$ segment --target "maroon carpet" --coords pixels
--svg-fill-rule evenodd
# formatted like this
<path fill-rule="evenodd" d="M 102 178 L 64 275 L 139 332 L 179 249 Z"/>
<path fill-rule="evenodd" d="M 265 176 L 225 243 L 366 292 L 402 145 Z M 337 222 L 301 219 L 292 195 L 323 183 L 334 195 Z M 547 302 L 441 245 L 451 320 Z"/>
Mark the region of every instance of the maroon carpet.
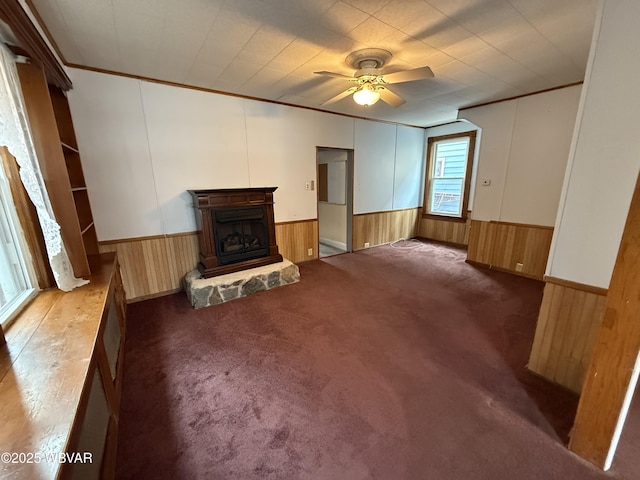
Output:
<path fill-rule="evenodd" d="M 639 462 L 630 444 L 640 445 L 639 427 L 623 437 L 621 452 L 610 472 L 604 473 L 570 453 L 564 446 L 575 412 L 577 397 L 525 371 L 542 294 L 543 283 L 468 265 L 465 251 L 435 244 L 404 242 L 393 247 L 386 246 L 301 264 L 301 282 L 214 307 L 192 310 L 183 293 L 129 305 L 117 472 L 120 479 L 439 479 L 635 479 Z"/>

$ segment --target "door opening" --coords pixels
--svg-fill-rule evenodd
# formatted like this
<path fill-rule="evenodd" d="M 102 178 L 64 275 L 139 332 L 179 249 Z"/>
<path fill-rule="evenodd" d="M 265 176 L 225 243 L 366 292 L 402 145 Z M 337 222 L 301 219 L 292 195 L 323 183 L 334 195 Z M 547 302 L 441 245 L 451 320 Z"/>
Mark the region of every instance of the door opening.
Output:
<path fill-rule="evenodd" d="M 318 250 L 320 258 L 352 251 L 353 184 L 353 150 L 324 147 L 317 147 L 318 206 L 317 204 L 318 218 L 319 243 Z"/>

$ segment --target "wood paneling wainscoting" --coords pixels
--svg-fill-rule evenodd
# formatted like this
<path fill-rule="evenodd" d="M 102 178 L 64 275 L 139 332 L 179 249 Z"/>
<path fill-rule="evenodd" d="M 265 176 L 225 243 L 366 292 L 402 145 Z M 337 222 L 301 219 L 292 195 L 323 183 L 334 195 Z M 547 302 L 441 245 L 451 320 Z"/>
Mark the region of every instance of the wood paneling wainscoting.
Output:
<path fill-rule="evenodd" d="M 311 219 L 298 221 L 275 223 L 276 238 L 280 254 L 294 263 L 298 263 L 318 258 L 318 219 Z M 308 255 L 308 249 L 312 249 L 312 256 Z"/>
<path fill-rule="evenodd" d="M 100 253 L 117 252 L 120 263 L 124 287 L 128 302 L 144 300 L 181 291 L 181 282 L 184 275 L 195 268 L 199 260 L 199 252 L 197 231 L 176 234 L 123 239 L 100 242 L 99 247 Z M 292 262 L 297 263 L 318 258 L 317 246 L 318 242 L 318 223 L 316 219 L 291 222 L 275 224 L 277 242 L 280 253 Z M 313 248 L 313 256 L 308 255 L 308 248 Z"/>
<path fill-rule="evenodd" d="M 638 177 L 628 213 L 608 291 L 601 324 L 595 339 L 578 406 L 569 449 L 604 470 L 610 469 L 620 439 L 624 440 L 624 427 L 633 397 L 638 392 L 638 361 L 640 349 L 640 324 L 637 319 L 640 308 L 640 271 L 637 266 L 640 252 L 640 177 Z"/>
<path fill-rule="evenodd" d="M 546 283 L 528 367 L 532 371 L 577 393 L 581 391 L 585 375 L 588 368 L 596 336 L 602 322 L 607 293 L 605 289 L 568 281 L 551 277 L 545 277 Z"/>
<path fill-rule="evenodd" d="M 181 281 L 185 274 L 195 268 L 198 262 L 199 251 L 197 233 L 192 232 L 171 235 L 153 236 L 100 242 L 99 247 L 100 253 L 117 252 L 120 265 L 127 302 L 138 301 L 179 291 L 181 287 Z"/>
<path fill-rule="evenodd" d="M 353 215 L 353 223 L 352 227 L 353 235 L 353 251 L 364 249 L 364 245 L 367 241 L 371 247 L 388 243 L 404 238 L 407 239 L 415 237 L 417 233 L 418 219 L 422 208 L 412 208 L 408 209 L 360 214 Z"/>
<path fill-rule="evenodd" d="M 471 221 L 470 219 L 463 221 L 442 220 L 431 218 L 420 218 L 418 232 L 418 236 L 434 240 L 459 245 L 468 245 Z"/>
<path fill-rule="evenodd" d="M 495 231 L 490 222 L 483 221 L 471 220 L 467 257 L 467 261 L 487 265 L 492 265 L 493 259 L 494 243 Z"/>
<path fill-rule="evenodd" d="M 470 228 L 467 261 L 471 263 L 480 264 L 528 277 L 543 280 L 553 233 L 553 227 L 496 221 L 484 221 L 472 220 Z M 519 272 L 516 268 L 518 263 L 522 264 L 522 268 Z"/>

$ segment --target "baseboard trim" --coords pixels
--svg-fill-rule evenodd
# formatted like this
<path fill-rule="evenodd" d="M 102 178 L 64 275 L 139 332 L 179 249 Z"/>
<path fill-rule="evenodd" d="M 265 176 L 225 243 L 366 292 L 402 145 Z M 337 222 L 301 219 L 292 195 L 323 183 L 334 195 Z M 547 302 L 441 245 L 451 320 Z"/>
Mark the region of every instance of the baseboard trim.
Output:
<path fill-rule="evenodd" d="M 319 239 L 319 243 L 324 244 L 338 249 L 345 250 L 346 252 L 347 248 L 346 243 L 340 242 L 330 239 L 324 237 L 320 237 Z"/>
<path fill-rule="evenodd" d="M 161 292 L 158 292 L 129 299 L 129 298 L 125 299 L 127 304 L 137 303 L 143 301 L 161 297 L 171 295 L 183 291 L 182 287 L 181 288 L 174 289 Z"/>
<path fill-rule="evenodd" d="M 543 279 L 530 274 L 525 273 L 507 269 L 491 265 L 478 262 L 472 260 L 466 259 L 465 262 L 475 267 L 484 268 L 498 271 L 504 273 L 512 274 L 518 276 L 530 279 L 539 281 L 543 281 Z"/>
<path fill-rule="evenodd" d="M 551 283 L 565 287 L 598 295 L 607 296 L 608 292 L 607 288 L 598 287 L 590 285 L 563 279 L 558 277 L 548 276 L 545 275 L 544 282 Z"/>

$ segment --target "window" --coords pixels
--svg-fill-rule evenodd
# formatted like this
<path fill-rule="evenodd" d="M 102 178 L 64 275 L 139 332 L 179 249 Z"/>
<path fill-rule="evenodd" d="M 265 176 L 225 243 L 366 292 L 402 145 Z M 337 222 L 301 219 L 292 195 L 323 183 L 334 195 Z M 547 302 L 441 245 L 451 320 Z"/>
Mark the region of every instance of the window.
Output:
<path fill-rule="evenodd" d="M 448 217 L 462 219 L 466 219 L 470 181 L 476 132 L 467 132 L 458 134 L 429 138 L 428 145 L 427 170 L 423 214 L 429 216 Z"/>
<path fill-rule="evenodd" d="M 32 275 L 27 261 L 28 255 L 21 229 L 14 206 L 7 178 L 0 162 L 0 324 L 6 325 L 26 302 L 35 294 L 36 290 L 33 286 Z"/>

